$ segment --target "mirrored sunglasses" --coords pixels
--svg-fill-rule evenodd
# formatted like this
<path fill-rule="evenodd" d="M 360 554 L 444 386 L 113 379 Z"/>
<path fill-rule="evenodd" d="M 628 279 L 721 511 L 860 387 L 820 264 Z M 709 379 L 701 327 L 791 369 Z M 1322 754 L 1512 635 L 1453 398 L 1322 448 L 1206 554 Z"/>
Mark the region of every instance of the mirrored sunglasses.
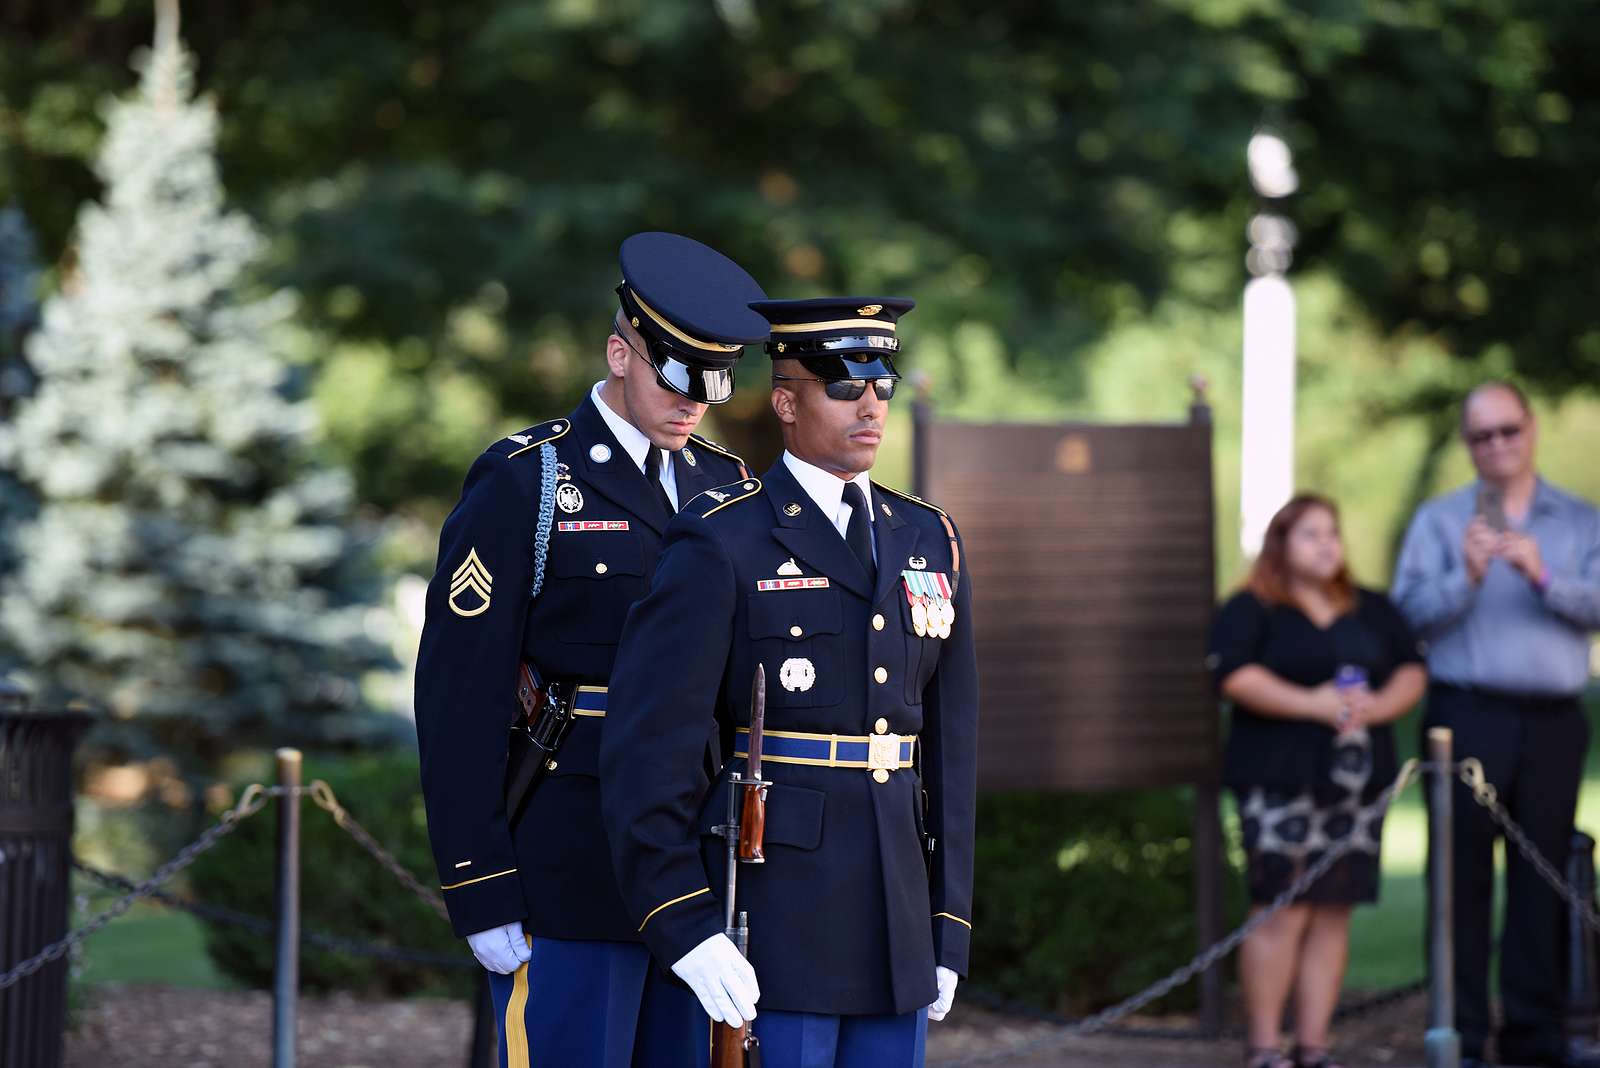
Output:
<path fill-rule="evenodd" d="M 890 378 L 862 379 L 825 379 L 807 376 L 790 376 L 774 374 L 773 379 L 779 381 L 814 381 L 823 383 L 825 393 L 829 398 L 842 401 L 857 401 L 863 396 L 869 382 L 878 400 L 889 401 L 896 391 L 897 379 Z"/>

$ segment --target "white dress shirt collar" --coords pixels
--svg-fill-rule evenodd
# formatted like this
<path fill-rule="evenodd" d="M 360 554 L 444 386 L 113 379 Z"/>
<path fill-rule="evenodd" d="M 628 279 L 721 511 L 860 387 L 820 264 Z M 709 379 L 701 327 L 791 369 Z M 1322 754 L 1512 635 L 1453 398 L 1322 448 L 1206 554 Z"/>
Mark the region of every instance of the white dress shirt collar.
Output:
<path fill-rule="evenodd" d="M 596 382 L 591 391 L 590 398 L 619 444 L 638 470 L 643 473 L 648 452 L 652 445 L 648 438 L 637 428 L 616 412 L 606 403 L 601 392 L 605 382 Z M 673 458 L 670 452 L 663 450 L 661 474 L 662 485 L 676 509 L 678 503 Z"/>
<path fill-rule="evenodd" d="M 835 526 L 841 535 L 845 534 L 852 511 L 851 507 L 843 502 L 845 479 L 798 458 L 786 450 L 782 460 L 798 482 L 822 512 Z M 874 520 L 871 504 L 871 489 L 869 475 L 863 471 L 850 480 L 859 486 L 868 505 L 867 516 L 869 523 Z"/>

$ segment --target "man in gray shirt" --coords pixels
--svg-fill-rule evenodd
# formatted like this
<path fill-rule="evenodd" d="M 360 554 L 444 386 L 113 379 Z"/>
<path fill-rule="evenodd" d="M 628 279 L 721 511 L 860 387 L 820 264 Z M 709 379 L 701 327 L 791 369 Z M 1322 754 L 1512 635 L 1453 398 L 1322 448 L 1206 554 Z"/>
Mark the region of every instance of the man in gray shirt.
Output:
<path fill-rule="evenodd" d="M 1462 406 L 1461 431 L 1479 477 L 1476 482 L 1423 504 L 1408 528 L 1391 596 L 1428 646 L 1429 692 L 1425 725 L 1452 728 L 1457 758 L 1476 757 L 1515 818 L 1551 862 L 1564 865 L 1590 731 L 1580 703 L 1590 676 L 1590 632 L 1600 628 L 1600 514 L 1594 506 L 1543 481 L 1534 469 L 1537 423 L 1520 389 L 1496 381 L 1474 389 Z M 1566 1048 L 1562 1025 L 1562 904 L 1515 849 L 1509 849 L 1499 978 L 1505 1020 L 1498 1044 L 1502 1062 L 1539 1065 L 1600 1065 L 1581 1051 Z M 1457 794 L 1454 839 L 1455 981 L 1464 1066 L 1482 1059 L 1490 1027 L 1488 967 L 1490 954 L 1495 826 L 1463 788 Z"/>

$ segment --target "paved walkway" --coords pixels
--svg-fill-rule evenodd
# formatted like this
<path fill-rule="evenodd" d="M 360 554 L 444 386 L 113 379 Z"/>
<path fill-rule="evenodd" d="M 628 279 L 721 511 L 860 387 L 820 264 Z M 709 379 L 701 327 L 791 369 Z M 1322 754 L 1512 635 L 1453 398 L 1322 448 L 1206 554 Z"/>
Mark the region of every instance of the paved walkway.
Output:
<path fill-rule="evenodd" d="M 95 986 L 67 1043 L 66 1068 L 172 1068 L 268 1068 L 270 1061 L 271 1006 L 267 993 L 189 990 L 144 986 Z M 298 1068 L 453 1068 L 464 1065 L 472 1021 L 465 1002 L 420 999 L 376 1000 L 340 995 L 301 1000 Z M 1236 1068 L 1242 1055 L 1238 1041 L 1187 1042 L 1094 1037 L 1073 1039 L 986 1063 L 1012 1068 Z M 1055 1034 L 1050 1025 L 993 1014 L 959 1002 L 949 1021 L 930 1028 L 929 1067 L 958 1064 L 971 1057 L 1027 1048 Z M 1422 1065 L 1423 999 L 1419 994 L 1345 1026 L 1338 1040 L 1348 1068 L 1396 1068 Z M 1186 1025 L 1181 1019 L 1142 1022 L 1175 1028 Z"/>

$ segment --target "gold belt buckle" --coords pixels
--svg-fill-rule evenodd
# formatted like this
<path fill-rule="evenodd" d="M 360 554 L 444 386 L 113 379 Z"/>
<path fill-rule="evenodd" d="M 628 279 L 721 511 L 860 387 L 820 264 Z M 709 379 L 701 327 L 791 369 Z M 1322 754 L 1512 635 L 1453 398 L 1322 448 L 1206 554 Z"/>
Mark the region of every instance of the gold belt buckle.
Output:
<path fill-rule="evenodd" d="M 893 771 L 898 769 L 900 765 L 901 738 L 898 734 L 869 735 L 868 766 L 869 770 L 878 770 Z"/>

